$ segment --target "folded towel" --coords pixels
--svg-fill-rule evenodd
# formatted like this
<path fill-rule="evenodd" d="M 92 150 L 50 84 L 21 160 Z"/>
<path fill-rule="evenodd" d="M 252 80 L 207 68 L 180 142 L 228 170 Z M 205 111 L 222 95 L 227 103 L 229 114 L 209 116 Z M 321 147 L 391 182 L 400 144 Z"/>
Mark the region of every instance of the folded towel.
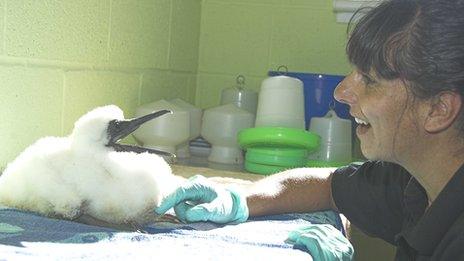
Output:
<path fill-rule="evenodd" d="M 144 233 L 138 232 L 124 232 L 109 228 L 86 225 L 70 221 L 47 218 L 33 213 L 13 209 L 3 208 L 0 213 L 0 250 L 3 258 L 9 259 L 79 260 L 109 260 L 146 259 L 156 257 L 164 257 L 189 258 L 188 260 L 204 259 L 209 260 L 253 260 L 257 259 L 276 260 L 310 260 L 310 254 L 286 242 L 288 233 L 302 226 L 313 224 L 331 224 L 339 231 L 343 232 L 342 224 L 339 216 L 333 212 L 329 211 L 309 214 L 290 214 L 253 218 L 244 223 L 233 225 L 221 225 L 205 222 L 186 224 L 177 224 L 162 222 L 151 224 L 144 228 Z"/>

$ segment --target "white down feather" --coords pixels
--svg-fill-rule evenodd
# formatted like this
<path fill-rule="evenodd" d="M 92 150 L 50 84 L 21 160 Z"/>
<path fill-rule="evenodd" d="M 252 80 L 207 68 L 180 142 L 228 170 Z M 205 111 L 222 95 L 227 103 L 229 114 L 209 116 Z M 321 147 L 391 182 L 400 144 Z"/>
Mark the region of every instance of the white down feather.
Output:
<path fill-rule="evenodd" d="M 106 222 L 117 224 L 134 222 L 143 224 L 154 216 L 153 210 L 159 203 L 162 197 L 176 188 L 182 179 L 172 174 L 170 166 L 159 156 L 147 153 L 138 154 L 131 152 L 116 152 L 110 147 L 104 146 L 108 143 L 107 131 L 108 123 L 114 119 L 123 119 L 123 113 L 118 107 L 111 105 L 94 109 L 83 116 L 76 122 L 72 134 L 67 137 L 46 137 L 39 140 L 27 148 L 12 162 L 8 164 L 4 172 L 0 177 L 0 204 L 25 210 L 29 210 L 50 216 L 57 216 L 69 219 L 85 214 Z"/>

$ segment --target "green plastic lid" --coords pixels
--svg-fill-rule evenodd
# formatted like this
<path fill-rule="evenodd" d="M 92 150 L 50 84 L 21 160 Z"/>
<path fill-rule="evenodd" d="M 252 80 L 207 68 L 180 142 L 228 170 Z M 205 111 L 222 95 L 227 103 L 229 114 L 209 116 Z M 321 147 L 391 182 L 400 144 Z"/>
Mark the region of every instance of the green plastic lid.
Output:
<path fill-rule="evenodd" d="M 255 128 L 242 129 L 238 134 L 238 144 L 244 149 L 256 147 L 268 147 L 279 148 L 283 147 L 290 148 L 298 148 L 305 149 L 310 152 L 320 147 L 320 138 L 317 134 L 301 129 L 292 128 L 274 127 L 257 127 Z"/>
<path fill-rule="evenodd" d="M 262 154 L 278 156 L 293 157 L 307 157 L 309 152 L 305 149 L 300 148 L 284 147 L 254 147 L 248 149 L 247 152 L 257 153 Z"/>
<path fill-rule="evenodd" d="M 307 161 L 307 157 L 308 153 L 306 149 L 290 148 L 272 148 L 260 147 L 258 148 L 249 148 L 246 153 L 245 158 L 249 162 L 261 164 L 266 165 L 270 165 L 286 167 L 301 167 L 306 165 Z"/>
<path fill-rule="evenodd" d="M 331 161 L 313 160 L 309 160 L 306 164 L 307 167 L 341 167 L 350 164 L 350 162 L 341 162 Z"/>
<path fill-rule="evenodd" d="M 269 175 L 283 171 L 289 168 L 287 167 L 277 166 L 261 164 L 257 163 L 250 162 L 246 160 L 244 166 L 247 171 L 258 174 L 265 175 Z"/>

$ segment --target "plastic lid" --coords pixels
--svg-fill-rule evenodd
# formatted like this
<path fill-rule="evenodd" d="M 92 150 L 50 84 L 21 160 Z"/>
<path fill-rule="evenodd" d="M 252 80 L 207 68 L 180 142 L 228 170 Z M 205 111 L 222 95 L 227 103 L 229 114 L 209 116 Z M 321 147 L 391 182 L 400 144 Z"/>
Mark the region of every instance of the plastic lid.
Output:
<path fill-rule="evenodd" d="M 308 153 L 309 152 L 305 149 L 298 148 L 284 147 L 255 147 L 247 149 L 247 152 L 263 154 L 276 156 L 295 157 L 307 157 Z"/>
<path fill-rule="evenodd" d="M 303 149 L 287 148 L 249 148 L 246 153 L 246 160 L 254 163 L 286 167 L 301 167 L 306 165 L 307 161 L 307 150 Z"/>
<path fill-rule="evenodd" d="M 242 129 L 238 134 L 238 142 L 241 147 L 245 149 L 256 147 L 283 148 L 298 148 L 305 149 L 309 151 L 312 151 L 320 147 L 320 137 L 316 134 L 302 129 L 277 127 L 257 127 L 255 128 Z"/>
<path fill-rule="evenodd" d="M 244 166 L 247 171 L 258 174 L 265 175 L 269 175 L 286 170 L 289 167 L 276 166 L 260 164 L 247 161 L 246 160 Z"/>

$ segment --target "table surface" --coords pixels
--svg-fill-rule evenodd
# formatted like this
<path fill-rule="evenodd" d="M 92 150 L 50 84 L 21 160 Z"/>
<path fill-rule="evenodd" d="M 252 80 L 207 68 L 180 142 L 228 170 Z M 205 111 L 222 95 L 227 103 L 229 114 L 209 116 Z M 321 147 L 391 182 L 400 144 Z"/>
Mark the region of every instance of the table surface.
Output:
<path fill-rule="evenodd" d="M 174 164 L 171 164 L 171 169 L 172 167 L 173 174 L 185 177 L 189 177 L 198 174 L 202 175 L 206 177 L 225 177 L 253 181 L 261 179 L 266 176 L 243 172 L 231 171 L 215 169 L 203 167 L 190 166 Z"/>

